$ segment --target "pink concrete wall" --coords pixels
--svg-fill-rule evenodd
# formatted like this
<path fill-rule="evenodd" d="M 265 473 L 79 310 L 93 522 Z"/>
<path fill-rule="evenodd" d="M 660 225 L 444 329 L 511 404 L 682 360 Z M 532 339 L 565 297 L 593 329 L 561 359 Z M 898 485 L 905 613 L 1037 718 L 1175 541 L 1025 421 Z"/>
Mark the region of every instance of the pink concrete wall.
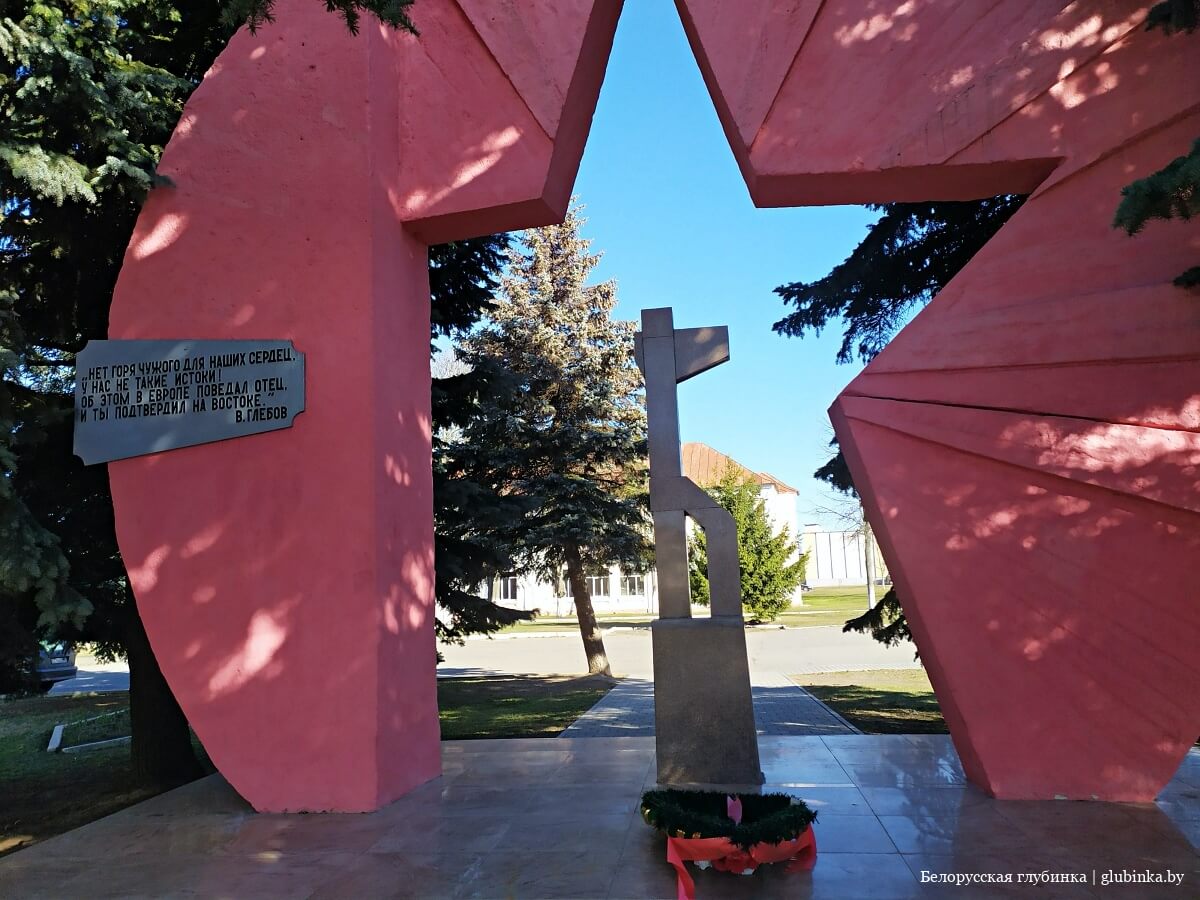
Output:
<path fill-rule="evenodd" d="M 289 338 L 307 355 L 307 409 L 289 430 L 122 461 L 110 465 L 119 541 L 155 652 L 180 703 L 222 773 L 258 810 L 370 810 L 439 773 L 433 630 L 433 555 L 429 404 L 427 243 L 561 220 L 594 107 L 620 5 L 614 2 L 530 0 L 512 17 L 482 3 L 423 0 L 416 11 L 420 40 L 365 22 L 357 39 L 313 0 L 280 0 L 274 25 L 237 35 L 194 94 L 161 162 L 175 187 L 155 190 L 141 214 L 116 291 L 109 327 L 112 338 Z"/>
<path fill-rule="evenodd" d="M 1200 462 L 1200 325 L 1188 298 L 1165 283 L 1200 252 L 1196 226 L 1154 225 L 1135 243 L 1106 227 L 1120 185 L 1177 155 L 1200 129 L 1200 56 L 1188 37 L 1168 39 L 1138 30 L 1146 4 L 1015 2 L 979 8 L 955 2 L 743 4 L 735 21 L 717 0 L 678 0 L 684 21 L 754 200 L 761 205 L 971 197 L 1037 189 L 1021 213 L 844 394 L 832 413 L 970 777 L 998 796 L 1148 798 L 1165 782 L 1200 728 L 1200 682 L 1189 660 L 1200 630 L 1190 565 L 1200 549 L 1196 475 Z M 419 40 L 367 25 L 356 39 L 310 0 L 282 0 L 276 25 L 236 38 L 191 100 L 161 165 L 177 187 L 155 191 L 139 220 L 113 304 L 113 338 L 292 338 L 308 358 L 308 409 L 290 430 L 116 463 L 110 466 L 121 546 L 156 653 L 189 718 L 228 779 L 260 810 L 372 809 L 438 772 L 433 647 L 425 243 L 544 223 L 562 216 L 606 60 L 620 3 L 540 0 L 499 8 L 473 0 L 421 0 Z"/>
<path fill-rule="evenodd" d="M 1169 279 L 1200 259 L 1200 224 L 1154 223 L 1135 240 L 1109 227 L 1121 186 L 1183 153 L 1200 133 L 1200 38 L 1146 33 L 1141 26 L 1148 3 L 1011 2 L 983 5 L 934 0 L 899 3 L 750 2 L 736 24 L 716 0 L 678 0 L 678 6 L 754 200 L 759 205 L 972 198 L 1008 191 L 1035 192 L 1015 218 L 843 393 L 830 412 L 966 769 L 972 781 L 999 797 L 1147 800 L 1164 785 L 1200 732 L 1200 615 L 1194 566 L 1200 557 L 1200 318 L 1195 295 L 1170 286 Z"/>

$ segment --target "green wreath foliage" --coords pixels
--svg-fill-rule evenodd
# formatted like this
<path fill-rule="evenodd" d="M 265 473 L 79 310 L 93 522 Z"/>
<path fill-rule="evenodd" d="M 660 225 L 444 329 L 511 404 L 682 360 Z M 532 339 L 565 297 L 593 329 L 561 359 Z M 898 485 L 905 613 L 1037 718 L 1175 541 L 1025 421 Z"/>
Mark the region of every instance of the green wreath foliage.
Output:
<path fill-rule="evenodd" d="M 803 802 L 786 794 L 736 794 L 742 803 L 742 822 L 736 825 L 727 815 L 727 793 L 666 789 L 648 791 L 642 796 L 641 810 L 643 818 L 648 824 L 671 837 L 696 838 L 726 838 L 744 851 L 759 843 L 776 844 L 796 839 L 816 820 L 817 814 Z"/>

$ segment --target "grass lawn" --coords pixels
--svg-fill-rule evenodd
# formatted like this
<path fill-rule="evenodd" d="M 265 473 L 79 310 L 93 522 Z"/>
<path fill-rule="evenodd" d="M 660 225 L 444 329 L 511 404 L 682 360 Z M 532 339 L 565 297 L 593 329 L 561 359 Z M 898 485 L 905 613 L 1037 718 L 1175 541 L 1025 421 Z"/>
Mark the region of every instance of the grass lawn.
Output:
<path fill-rule="evenodd" d="M 563 677 L 513 676 L 492 676 L 480 678 L 438 679 L 438 691 L 442 736 L 445 740 L 478 738 L 549 737 L 557 735 L 611 690 L 613 681 L 602 676 Z"/>
<path fill-rule="evenodd" d="M 46 753 L 45 749 L 54 725 L 128 709 L 128 693 L 46 697 L 42 696 L 0 701 L 0 814 L 0 856 L 28 843 L 70 830 L 152 796 L 154 791 L 139 787 L 132 778 L 128 744 L 77 753 Z"/>
<path fill-rule="evenodd" d="M 156 792 L 138 787 L 133 780 L 128 744 L 74 753 L 46 753 L 45 748 L 55 724 L 66 723 L 66 745 L 128 734 L 128 693 L 113 693 L 0 700 L 0 857 L 30 843 L 76 828 L 152 796 Z M 443 739 L 555 736 L 609 691 L 612 681 L 595 676 L 574 678 L 511 677 L 439 679 L 438 687 Z M 212 771 L 197 741 L 198 755 Z"/>
<path fill-rule="evenodd" d="M 73 716 L 63 733 L 62 744 L 64 748 L 129 736 L 132 732 L 129 708 L 124 704 L 112 711 L 100 713 L 96 715 L 77 719 Z"/>
<path fill-rule="evenodd" d="M 946 733 L 947 729 L 926 673 L 922 668 L 901 670 L 879 670 L 798 675 L 791 678 L 866 733 Z"/>
<path fill-rule="evenodd" d="M 772 624 L 794 627 L 842 626 L 847 619 L 854 618 L 867 610 L 866 585 L 861 586 L 816 588 L 803 594 L 804 605 L 793 608 L 781 614 Z M 876 586 L 877 600 L 889 589 L 885 586 Z"/>

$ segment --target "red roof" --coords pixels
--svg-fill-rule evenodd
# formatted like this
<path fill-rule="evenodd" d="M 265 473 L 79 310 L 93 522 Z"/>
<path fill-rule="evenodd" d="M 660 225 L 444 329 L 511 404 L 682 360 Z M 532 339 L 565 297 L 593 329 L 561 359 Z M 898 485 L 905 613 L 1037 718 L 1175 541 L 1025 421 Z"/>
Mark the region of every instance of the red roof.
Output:
<path fill-rule="evenodd" d="M 761 485 L 770 485 L 782 493 L 798 493 L 795 489 L 766 472 L 755 472 L 722 453 L 705 444 L 697 442 L 689 442 L 682 445 L 682 457 L 683 473 L 698 485 L 705 487 L 719 482 L 726 470 L 731 468 L 756 481 Z"/>

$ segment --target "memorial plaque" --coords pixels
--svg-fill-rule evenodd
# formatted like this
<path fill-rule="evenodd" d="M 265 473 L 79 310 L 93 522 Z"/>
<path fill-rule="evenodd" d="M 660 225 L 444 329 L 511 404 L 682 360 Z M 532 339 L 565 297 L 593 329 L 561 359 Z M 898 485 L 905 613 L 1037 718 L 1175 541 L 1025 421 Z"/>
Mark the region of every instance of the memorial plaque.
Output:
<path fill-rule="evenodd" d="M 305 405 L 304 356 L 287 340 L 93 340 L 78 354 L 76 362 L 74 452 L 87 465 L 288 428 Z"/>

